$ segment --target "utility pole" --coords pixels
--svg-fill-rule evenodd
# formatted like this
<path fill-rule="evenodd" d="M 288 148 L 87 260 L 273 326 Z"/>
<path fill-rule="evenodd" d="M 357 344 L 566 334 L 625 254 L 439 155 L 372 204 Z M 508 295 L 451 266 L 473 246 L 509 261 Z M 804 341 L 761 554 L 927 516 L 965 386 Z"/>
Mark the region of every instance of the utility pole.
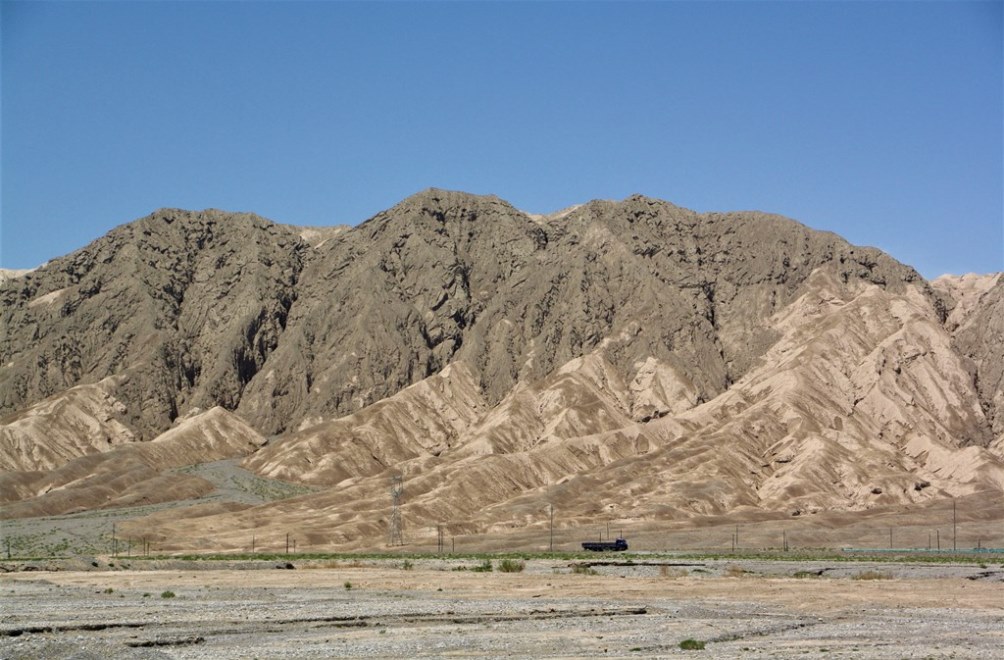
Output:
<path fill-rule="evenodd" d="M 400 510 L 403 497 L 403 477 L 399 474 L 392 476 L 390 491 L 392 503 L 389 528 L 389 545 L 394 546 L 404 546 L 401 514 Z"/>
<path fill-rule="evenodd" d="M 953 497 L 953 552 L 957 550 L 957 537 L 956 533 L 957 529 L 957 519 L 956 502 Z"/>
<path fill-rule="evenodd" d="M 553 524 L 554 516 L 553 503 L 549 503 L 550 525 L 549 529 L 550 533 L 549 552 L 553 552 Z"/>

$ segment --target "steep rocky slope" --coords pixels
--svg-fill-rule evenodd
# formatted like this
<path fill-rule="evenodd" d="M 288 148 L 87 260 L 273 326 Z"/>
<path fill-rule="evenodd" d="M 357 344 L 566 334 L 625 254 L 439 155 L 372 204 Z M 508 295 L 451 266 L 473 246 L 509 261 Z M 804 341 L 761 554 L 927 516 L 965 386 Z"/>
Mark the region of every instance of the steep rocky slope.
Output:
<path fill-rule="evenodd" d="M 114 394 L 126 409 L 115 414 L 141 439 L 149 439 L 166 430 L 180 413 L 192 407 L 237 406 L 243 389 L 261 367 L 282 333 L 307 246 L 293 230 L 250 215 L 163 210 L 117 229 L 83 249 L 0 286 L 0 413 L 11 413 L 74 386 L 117 376 Z"/>
<path fill-rule="evenodd" d="M 999 273 L 992 275 L 943 276 L 931 283 L 935 288 L 945 292 L 955 304 L 946 322 L 946 328 L 951 334 L 956 352 L 972 361 L 973 376 L 986 417 L 991 421 L 993 433 L 1004 438 L 1004 275 Z"/>
<path fill-rule="evenodd" d="M 420 433 L 405 452 L 380 455 L 354 437 L 387 424 L 391 399 L 327 425 L 348 441 L 317 446 L 324 425 L 287 437 L 247 461 L 246 466 L 333 487 L 298 500 L 204 518 L 197 529 L 220 547 L 239 547 L 253 528 L 263 534 L 286 529 L 318 545 L 364 545 L 378 542 L 388 526 L 388 483 L 393 473 L 405 476 L 404 523 L 419 534 L 442 522 L 452 534 L 484 534 L 543 524 L 552 504 L 560 510 L 561 526 L 587 525 L 599 519 L 625 524 L 715 516 L 745 511 L 795 517 L 829 511 L 858 511 L 901 505 L 930 505 L 944 498 L 1004 492 L 1004 454 L 983 440 L 987 423 L 963 357 L 956 355 L 936 309 L 920 286 L 910 285 L 901 296 L 865 281 L 849 287 L 831 273 L 819 269 L 808 281 L 803 294 L 769 320 L 780 339 L 731 390 L 704 404 L 642 422 L 630 418 L 639 392 L 638 384 L 622 382 L 601 349 L 571 361 L 541 382 L 519 385 L 499 405 L 481 414 L 464 432 L 441 437 L 433 450 L 422 446 Z M 162 515 L 157 526 L 163 539 L 182 539 L 193 530 Z M 405 392 L 424 401 L 443 401 L 417 385 Z M 314 469 L 316 462 L 352 469 Z M 442 388 L 442 375 L 428 381 Z M 646 388 L 646 398 L 659 388 Z"/>
<path fill-rule="evenodd" d="M 477 373 L 487 402 L 498 403 L 518 381 L 540 379 L 561 365 L 626 332 L 635 335 L 608 355 L 623 379 L 631 381 L 649 357 L 666 364 L 693 388 L 697 401 L 706 401 L 727 389 L 774 340 L 763 320 L 790 301 L 812 269 L 827 263 L 846 281 L 864 279 L 899 290 L 920 276 L 876 250 L 855 248 L 833 235 L 814 232 L 790 220 L 757 214 L 701 215 L 658 201 L 636 196 L 621 203 L 593 202 L 556 217 L 533 219 L 500 200 L 433 190 L 414 196 L 325 245 L 305 269 L 287 327 L 268 369 L 247 386 L 238 411 L 268 434 L 289 430 L 325 417 L 348 414 L 435 373 L 456 358 L 466 361 Z"/>
<path fill-rule="evenodd" d="M 488 403 L 498 403 L 519 380 L 535 380 L 625 331 L 635 336 L 608 352 L 608 359 L 628 383 L 650 357 L 666 365 L 692 388 L 698 403 L 724 392 L 776 340 L 764 320 L 790 301 L 813 269 L 825 264 L 845 281 L 870 280 L 897 291 L 920 276 L 876 250 L 852 247 L 836 236 L 813 231 L 788 219 L 758 214 L 698 214 L 655 200 L 635 196 L 621 203 L 593 202 L 556 216 L 534 219 L 499 199 L 429 189 L 352 229 L 312 233 L 313 247 L 300 237 L 305 230 L 275 225 L 254 216 L 163 211 L 116 230 L 81 251 L 55 261 L 0 288 L 2 302 L 0 411 L 12 412 L 72 386 L 122 374 L 119 399 L 127 406 L 122 417 L 141 439 L 153 437 L 189 408 L 217 405 L 236 411 L 266 435 L 292 430 L 332 416 L 346 415 L 440 371 L 454 359 L 463 359 L 475 370 Z"/>
<path fill-rule="evenodd" d="M 115 479 L 132 495 L 88 490 L 75 493 L 82 501 L 137 502 L 138 492 L 179 499 L 205 494 L 207 485 L 165 470 L 210 459 L 217 435 L 199 425 L 169 463 L 155 461 L 144 443 L 208 408 L 227 419 L 236 444 L 224 451 L 263 477 L 309 484 L 321 491 L 266 505 L 175 510 L 122 527 L 144 536 L 175 539 L 178 547 L 242 547 L 250 530 L 296 529 L 317 546 L 374 544 L 387 537 L 390 481 L 401 474 L 407 495 L 403 510 L 408 526 L 429 529 L 447 521 L 453 530 L 470 534 L 537 526 L 553 503 L 571 526 L 597 518 L 660 521 L 755 511 L 776 516 L 864 510 L 885 506 L 925 505 L 947 498 L 1004 490 L 1004 279 L 1001 276 L 943 278 L 928 284 L 913 270 L 880 252 L 766 213 L 700 214 L 639 195 L 620 202 L 595 201 L 550 216 L 530 216 L 497 198 L 428 189 L 354 228 L 282 227 L 251 215 L 162 211 L 123 227 L 78 252 L 0 284 L 0 466 L 12 494 L 3 516 L 66 511 L 76 489 Z"/>

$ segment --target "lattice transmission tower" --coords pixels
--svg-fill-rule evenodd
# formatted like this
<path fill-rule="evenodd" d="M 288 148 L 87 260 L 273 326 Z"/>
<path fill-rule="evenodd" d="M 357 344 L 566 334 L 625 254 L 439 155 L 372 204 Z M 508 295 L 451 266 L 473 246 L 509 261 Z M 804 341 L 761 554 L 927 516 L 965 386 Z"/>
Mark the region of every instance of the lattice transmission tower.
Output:
<path fill-rule="evenodd" d="M 403 546 L 403 526 L 401 516 L 401 505 L 403 498 L 403 478 L 400 474 L 392 476 L 390 489 L 392 505 L 389 528 L 389 546 Z"/>

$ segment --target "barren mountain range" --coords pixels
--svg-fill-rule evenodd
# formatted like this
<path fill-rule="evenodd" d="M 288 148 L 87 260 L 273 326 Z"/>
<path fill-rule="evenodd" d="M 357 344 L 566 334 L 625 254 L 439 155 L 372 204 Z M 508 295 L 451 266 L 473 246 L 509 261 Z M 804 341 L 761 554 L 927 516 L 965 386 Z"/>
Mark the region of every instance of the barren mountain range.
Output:
<path fill-rule="evenodd" d="M 931 282 L 887 255 L 781 217 L 759 213 L 697 213 L 647 197 L 592 202 L 548 216 L 528 215 L 500 199 L 430 189 L 354 227 L 297 228 L 245 214 L 159 210 L 33 271 L 5 274 L 0 281 L 0 518 L 10 519 L 176 501 L 182 504 L 122 525 L 125 536 L 156 538 L 165 548 L 244 549 L 250 534 L 277 535 L 293 528 L 312 549 L 385 545 L 392 512 L 388 486 L 395 474 L 403 479 L 402 520 L 412 530 L 447 522 L 452 534 L 476 534 L 540 527 L 553 503 L 567 528 L 597 520 L 632 521 L 692 520 L 741 512 L 788 517 L 893 506 L 924 506 L 967 494 L 999 501 L 1004 493 L 1004 275 L 945 276 Z M 202 500 L 215 486 L 186 467 L 233 458 L 257 478 L 302 484 L 301 495 L 260 503 Z"/>

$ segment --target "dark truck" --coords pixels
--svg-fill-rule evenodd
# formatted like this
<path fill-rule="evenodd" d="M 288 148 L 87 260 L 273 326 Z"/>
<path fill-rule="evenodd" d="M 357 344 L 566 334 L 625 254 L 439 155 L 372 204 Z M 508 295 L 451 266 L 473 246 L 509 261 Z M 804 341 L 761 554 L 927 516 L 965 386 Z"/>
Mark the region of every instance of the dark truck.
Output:
<path fill-rule="evenodd" d="M 583 549 L 589 551 L 603 552 L 606 551 L 625 551 L 628 549 L 628 545 L 625 539 L 621 538 L 617 538 L 615 541 L 599 542 L 584 542 L 581 544 Z"/>

